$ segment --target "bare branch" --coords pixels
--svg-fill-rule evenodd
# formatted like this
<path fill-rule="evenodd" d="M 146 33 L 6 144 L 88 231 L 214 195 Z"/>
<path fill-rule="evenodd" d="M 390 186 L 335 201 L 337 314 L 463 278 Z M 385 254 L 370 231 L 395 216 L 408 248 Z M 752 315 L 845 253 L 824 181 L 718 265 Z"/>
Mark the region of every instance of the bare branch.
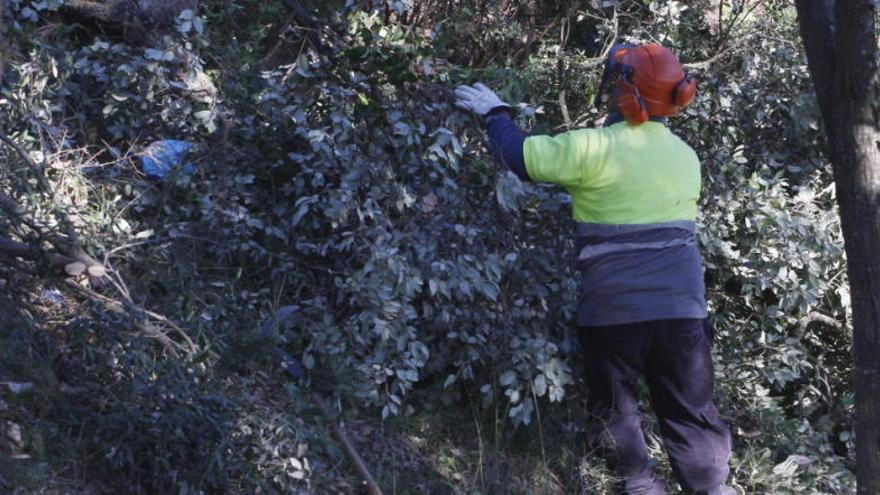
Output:
<path fill-rule="evenodd" d="M 47 193 L 51 192 L 51 188 L 45 174 L 44 168 L 36 163 L 30 156 L 28 152 L 19 144 L 0 131 L 0 140 L 14 149 L 19 156 L 25 161 L 35 174 L 42 190 Z"/>
<path fill-rule="evenodd" d="M 0 252 L 6 255 L 14 257 L 19 257 L 31 260 L 37 259 L 39 256 L 39 250 L 30 245 L 19 242 L 3 236 L 0 236 Z"/>

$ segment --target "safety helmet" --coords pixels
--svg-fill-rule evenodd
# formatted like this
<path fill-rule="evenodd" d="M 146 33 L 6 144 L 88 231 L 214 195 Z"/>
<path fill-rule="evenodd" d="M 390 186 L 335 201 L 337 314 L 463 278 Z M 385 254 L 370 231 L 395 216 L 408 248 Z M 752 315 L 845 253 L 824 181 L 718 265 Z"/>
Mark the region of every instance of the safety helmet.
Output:
<path fill-rule="evenodd" d="M 674 115 L 691 102 L 696 94 L 696 82 L 686 71 L 673 53 L 659 44 L 648 44 L 639 46 L 619 45 L 613 48 L 609 54 L 608 68 L 618 74 L 616 84 L 618 108 L 625 119 L 632 125 L 638 125 L 646 121 L 652 116 L 663 117 Z"/>

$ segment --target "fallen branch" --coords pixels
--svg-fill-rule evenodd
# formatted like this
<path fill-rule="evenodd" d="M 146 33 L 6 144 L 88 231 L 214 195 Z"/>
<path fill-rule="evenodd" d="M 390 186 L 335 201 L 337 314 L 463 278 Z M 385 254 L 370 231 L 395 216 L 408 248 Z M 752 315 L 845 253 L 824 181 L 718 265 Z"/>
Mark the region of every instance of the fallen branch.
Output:
<path fill-rule="evenodd" d="M 795 337 L 799 339 L 803 338 L 806 334 L 810 326 L 817 323 L 829 326 L 839 330 L 839 329 L 843 328 L 843 324 L 837 320 L 824 314 L 814 311 L 812 311 L 799 321 L 799 325 L 795 333 Z"/>
<path fill-rule="evenodd" d="M 839 321 L 831 317 L 821 313 L 813 311 L 800 321 L 801 328 L 805 331 L 810 324 L 819 323 L 839 329 L 843 326 Z"/>
<path fill-rule="evenodd" d="M 20 205 L 7 194 L 0 192 L 0 208 L 8 215 L 28 226 L 40 240 L 46 240 L 57 252 L 46 252 L 37 245 L 29 245 L 25 248 L 25 244 L 6 238 L 0 241 L 0 250 L 7 254 L 31 260 L 36 260 L 43 257 L 48 260 L 50 270 L 63 268 L 65 272 L 71 275 L 86 273 L 95 280 L 100 279 L 105 271 L 103 265 L 84 251 L 72 224 L 64 213 L 60 213 L 61 224 L 66 226 L 66 237 L 55 233 L 48 233 L 36 222 L 28 219 Z M 36 163 L 27 151 L 18 143 L 0 131 L 0 140 L 13 149 L 28 166 L 36 177 L 40 190 L 50 198 L 55 196 L 45 172 L 45 167 Z"/>
<path fill-rule="evenodd" d="M 51 193 L 51 188 L 42 166 L 38 165 L 24 148 L 4 133 L 0 132 L 0 140 L 15 150 L 17 153 L 33 171 L 42 190 L 47 193 Z"/>
<path fill-rule="evenodd" d="M 23 258 L 29 260 L 36 260 L 40 255 L 39 250 L 30 245 L 16 241 L 0 235 L 0 252 L 8 256 Z"/>
<path fill-rule="evenodd" d="M 176 357 L 180 355 L 178 350 L 191 355 L 196 351 L 195 345 L 182 329 L 162 315 L 135 306 L 131 303 L 124 302 L 98 293 L 71 280 L 67 280 L 65 285 L 90 298 L 103 304 L 107 310 L 117 313 L 141 313 L 165 324 L 178 333 L 184 336 L 189 348 L 182 345 L 172 339 L 158 328 L 148 319 L 138 319 L 136 315 L 131 315 L 133 319 L 133 326 L 150 338 L 158 339 L 169 353 Z"/>
<path fill-rule="evenodd" d="M 382 491 L 365 462 L 359 453 L 340 422 L 334 418 L 334 414 L 324 398 L 316 393 L 312 397 L 322 411 L 325 417 L 331 424 L 332 431 L 341 445 L 346 456 L 367 486 L 368 491 L 370 495 L 383 495 Z"/>

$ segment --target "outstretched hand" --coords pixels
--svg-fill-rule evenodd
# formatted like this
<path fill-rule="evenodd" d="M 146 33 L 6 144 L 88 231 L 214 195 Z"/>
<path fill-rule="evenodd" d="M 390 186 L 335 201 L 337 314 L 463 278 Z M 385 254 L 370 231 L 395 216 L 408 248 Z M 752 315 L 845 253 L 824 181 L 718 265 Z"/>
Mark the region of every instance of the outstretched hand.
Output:
<path fill-rule="evenodd" d="M 495 108 L 503 107 L 510 108 L 510 105 L 504 102 L 489 88 L 483 84 L 478 82 L 472 86 L 464 85 L 458 86 L 455 91 L 456 99 L 455 105 L 461 108 L 471 111 L 483 117 Z"/>

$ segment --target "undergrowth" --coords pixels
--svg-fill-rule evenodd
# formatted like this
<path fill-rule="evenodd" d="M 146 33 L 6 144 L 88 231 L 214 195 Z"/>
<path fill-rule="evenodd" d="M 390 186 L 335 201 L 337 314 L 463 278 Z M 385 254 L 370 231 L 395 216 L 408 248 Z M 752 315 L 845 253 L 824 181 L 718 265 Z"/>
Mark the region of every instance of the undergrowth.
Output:
<path fill-rule="evenodd" d="M 63 212 L 109 274 L 103 279 L 30 272 L 12 262 L 2 271 L 0 358 L 1 490 L 23 493 L 356 493 L 364 489 L 329 426 L 340 421 L 387 493 L 612 493 L 616 480 L 583 441 L 588 419 L 572 317 L 577 295 L 567 198 L 557 189 L 523 183 L 491 163 L 479 122 L 453 108 L 450 91 L 458 83 L 487 80 L 517 107 L 520 124 L 548 132 L 597 122 L 601 113 L 593 107 L 597 61 L 614 36 L 634 41 L 660 40 L 680 52 L 700 78 L 700 97 L 672 126 L 700 153 L 705 177 L 700 236 L 716 338 L 720 410 L 734 432 L 733 485 L 742 493 L 852 493 L 848 307 L 841 240 L 826 163 L 817 158 L 818 125 L 790 6 L 770 1 L 752 15 L 728 11 L 726 35 L 736 43 L 711 65 L 718 44 L 707 11 L 673 2 L 548 3 L 541 13 L 469 2 L 440 2 L 432 12 L 401 2 L 314 2 L 301 14 L 280 1 L 203 1 L 198 12 L 180 12 L 174 30 L 143 46 L 104 26 L 72 23 L 61 2 L 14 0 L 6 13 L 10 46 L 2 81 L 0 128 L 45 167 L 52 194 L 38 192 L 32 170 L 9 148 L 2 148 L 2 189 L 47 228 L 57 229 Z M 148 144 L 165 138 L 193 142 L 184 164 L 161 181 L 144 175 L 140 158 Z M 644 422 L 660 475 L 672 477 L 647 408 Z M 280 349 L 299 360 L 305 376 L 294 381 L 277 362 Z M 13 236 L 30 232 L 4 218 L 0 233 Z"/>

